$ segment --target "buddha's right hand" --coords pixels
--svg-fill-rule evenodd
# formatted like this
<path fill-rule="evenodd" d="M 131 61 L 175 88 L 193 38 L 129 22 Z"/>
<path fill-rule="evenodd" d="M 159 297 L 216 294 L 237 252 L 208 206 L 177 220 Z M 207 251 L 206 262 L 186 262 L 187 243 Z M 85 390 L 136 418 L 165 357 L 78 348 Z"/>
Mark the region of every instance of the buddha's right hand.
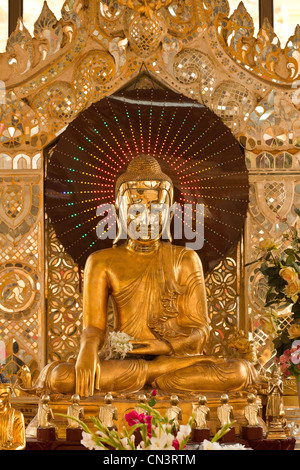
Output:
<path fill-rule="evenodd" d="M 100 389 L 100 362 L 97 353 L 93 355 L 93 352 L 87 350 L 87 349 L 80 351 L 75 367 L 76 375 L 76 394 L 83 397 L 94 396 L 94 389 Z"/>
<path fill-rule="evenodd" d="M 101 342 L 102 332 L 96 328 L 86 328 L 81 335 L 80 344 L 80 349 L 75 367 L 76 377 L 76 394 L 86 397 L 93 396 L 95 388 L 100 389 L 100 363 L 98 355 L 99 346 Z"/>

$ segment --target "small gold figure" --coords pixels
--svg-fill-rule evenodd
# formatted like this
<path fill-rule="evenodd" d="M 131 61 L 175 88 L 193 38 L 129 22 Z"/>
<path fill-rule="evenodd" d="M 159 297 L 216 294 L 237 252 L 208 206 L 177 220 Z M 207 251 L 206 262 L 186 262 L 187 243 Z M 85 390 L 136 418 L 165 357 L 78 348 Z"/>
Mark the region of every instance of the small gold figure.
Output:
<path fill-rule="evenodd" d="M 11 400 L 11 386 L 6 383 L 0 383 L 0 450 L 23 450 L 26 445 L 24 415 L 21 412 L 11 407 L 10 398 Z"/>
<path fill-rule="evenodd" d="M 217 415 L 220 425 L 221 429 L 224 426 L 229 424 L 233 422 L 234 418 L 233 411 L 233 407 L 227 402 L 229 402 L 229 398 L 227 394 L 223 394 L 220 398 L 221 404 L 222 405 L 217 408 Z"/>
<path fill-rule="evenodd" d="M 251 393 L 247 395 L 247 404 L 244 411 L 244 415 L 247 422 L 247 426 L 252 426 L 256 427 L 261 425 L 259 421 L 259 414 L 260 408 L 258 404 L 256 402 L 256 396 Z"/>
<path fill-rule="evenodd" d="M 180 422 L 182 419 L 182 413 L 181 409 L 177 406 L 179 402 L 179 399 L 177 395 L 171 395 L 170 400 L 171 405 L 166 411 L 166 417 L 170 420 L 168 421 L 173 421 L 175 428 L 178 429 L 179 427 Z"/>
<path fill-rule="evenodd" d="M 268 382 L 268 390 L 267 388 L 268 397 L 266 413 L 268 418 L 272 417 L 272 421 L 276 420 L 277 421 L 282 417 L 283 413 L 283 404 L 282 400 L 283 390 L 283 383 L 281 379 L 277 367 L 273 372 L 271 377 Z"/>
<path fill-rule="evenodd" d="M 138 397 L 138 402 L 145 405 L 147 404 L 147 398 L 145 394 L 140 394 Z M 147 414 L 147 411 L 143 408 L 136 404 L 135 411 L 140 414 L 142 413 Z"/>
<path fill-rule="evenodd" d="M 72 403 L 71 404 L 68 408 L 67 415 L 71 418 L 77 418 L 75 419 L 80 420 L 84 419 L 84 408 L 79 404 L 80 398 L 79 394 L 74 394 L 71 398 Z M 76 421 L 73 419 L 68 419 L 68 428 L 76 429 L 77 428 L 81 428 L 80 424 Z"/>
<path fill-rule="evenodd" d="M 117 409 L 112 403 L 113 401 L 113 397 L 111 393 L 109 393 L 105 395 L 104 399 L 105 405 L 99 408 L 99 419 L 103 425 L 110 429 L 116 428 L 116 427 L 113 421 L 118 420 Z"/>
<path fill-rule="evenodd" d="M 49 419 L 53 419 L 54 421 L 54 415 L 52 410 L 49 404 L 50 399 L 49 395 L 43 395 L 41 399 L 41 403 L 39 404 L 38 411 L 38 427 L 42 429 L 57 427 L 54 424 L 49 421 Z"/>
<path fill-rule="evenodd" d="M 283 383 L 280 377 L 280 374 L 276 366 L 273 372 L 271 377 L 268 383 L 268 398 L 266 412 L 267 417 L 269 426 L 268 439 L 286 439 L 286 434 L 284 430 L 285 423 L 284 416 L 284 409 L 282 396 L 283 394 Z"/>
<path fill-rule="evenodd" d="M 200 396 L 198 399 L 199 406 L 195 407 L 194 412 L 194 429 L 206 429 L 208 428 L 207 424 L 207 420 L 211 419 L 210 418 L 210 410 L 206 404 L 208 399 L 204 396 Z"/>

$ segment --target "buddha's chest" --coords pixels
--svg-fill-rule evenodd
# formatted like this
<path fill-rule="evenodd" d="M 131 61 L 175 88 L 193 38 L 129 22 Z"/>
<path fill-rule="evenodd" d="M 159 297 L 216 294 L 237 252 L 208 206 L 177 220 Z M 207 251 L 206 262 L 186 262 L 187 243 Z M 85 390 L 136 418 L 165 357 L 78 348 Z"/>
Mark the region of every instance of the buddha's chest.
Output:
<path fill-rule="evenodd" d="M 133 289 L 142 293 L 147 286 L 148 291 L 154 284 L 163 278 L 162 270 L 154 256 L 127 256 L 116 260 L 114 264 L 113 268 L 109 269 L 108 274 L 110 290 L 112 295 L 117 295 L 125 291 Z"/>

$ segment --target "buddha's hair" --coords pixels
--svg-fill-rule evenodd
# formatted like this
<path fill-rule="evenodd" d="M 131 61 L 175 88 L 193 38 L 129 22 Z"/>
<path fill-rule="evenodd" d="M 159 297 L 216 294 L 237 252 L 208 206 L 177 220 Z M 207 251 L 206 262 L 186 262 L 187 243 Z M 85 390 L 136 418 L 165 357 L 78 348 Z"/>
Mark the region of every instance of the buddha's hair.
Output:
<path fill-rule="evenodd" d="M 129 164 L 126 171 L 117 178 L 115 188 L 115 194 L 117 195 L 121 185 L 128 182 L 143 181 L 168 181 L 172 186 L 172 179 L 166 174 L 162 172 L 161 167 L 157 160 L 153 156 L 142 154 L 136 156 Z"/>

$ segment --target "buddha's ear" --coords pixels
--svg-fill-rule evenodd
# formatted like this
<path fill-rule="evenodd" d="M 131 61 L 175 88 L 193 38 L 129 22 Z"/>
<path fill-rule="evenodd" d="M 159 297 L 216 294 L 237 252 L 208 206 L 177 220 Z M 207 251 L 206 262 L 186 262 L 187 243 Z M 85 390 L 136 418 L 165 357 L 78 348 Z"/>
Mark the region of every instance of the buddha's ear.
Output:
<path fill-rule="evenodd" d="M 117 229 L 117 233 L 115 239 L 113 241 L 113 246 L 115 246 L 117 244 L 121 237 L 122 233 L 122 225 L 120 221 L 119 214 L 119 212 L 116 207 L 116 217 Z"/>
<path fill-rule="evenodd" d="M 169 212 L 167 219 L 167 222 L 163 228 L 163 237 L 168 240 L 171 244 L 173 240 L 171 233 L 171 222 L 174 215 L 174 209 L 173 211 L 174 204 L 170 207 Z"/>

